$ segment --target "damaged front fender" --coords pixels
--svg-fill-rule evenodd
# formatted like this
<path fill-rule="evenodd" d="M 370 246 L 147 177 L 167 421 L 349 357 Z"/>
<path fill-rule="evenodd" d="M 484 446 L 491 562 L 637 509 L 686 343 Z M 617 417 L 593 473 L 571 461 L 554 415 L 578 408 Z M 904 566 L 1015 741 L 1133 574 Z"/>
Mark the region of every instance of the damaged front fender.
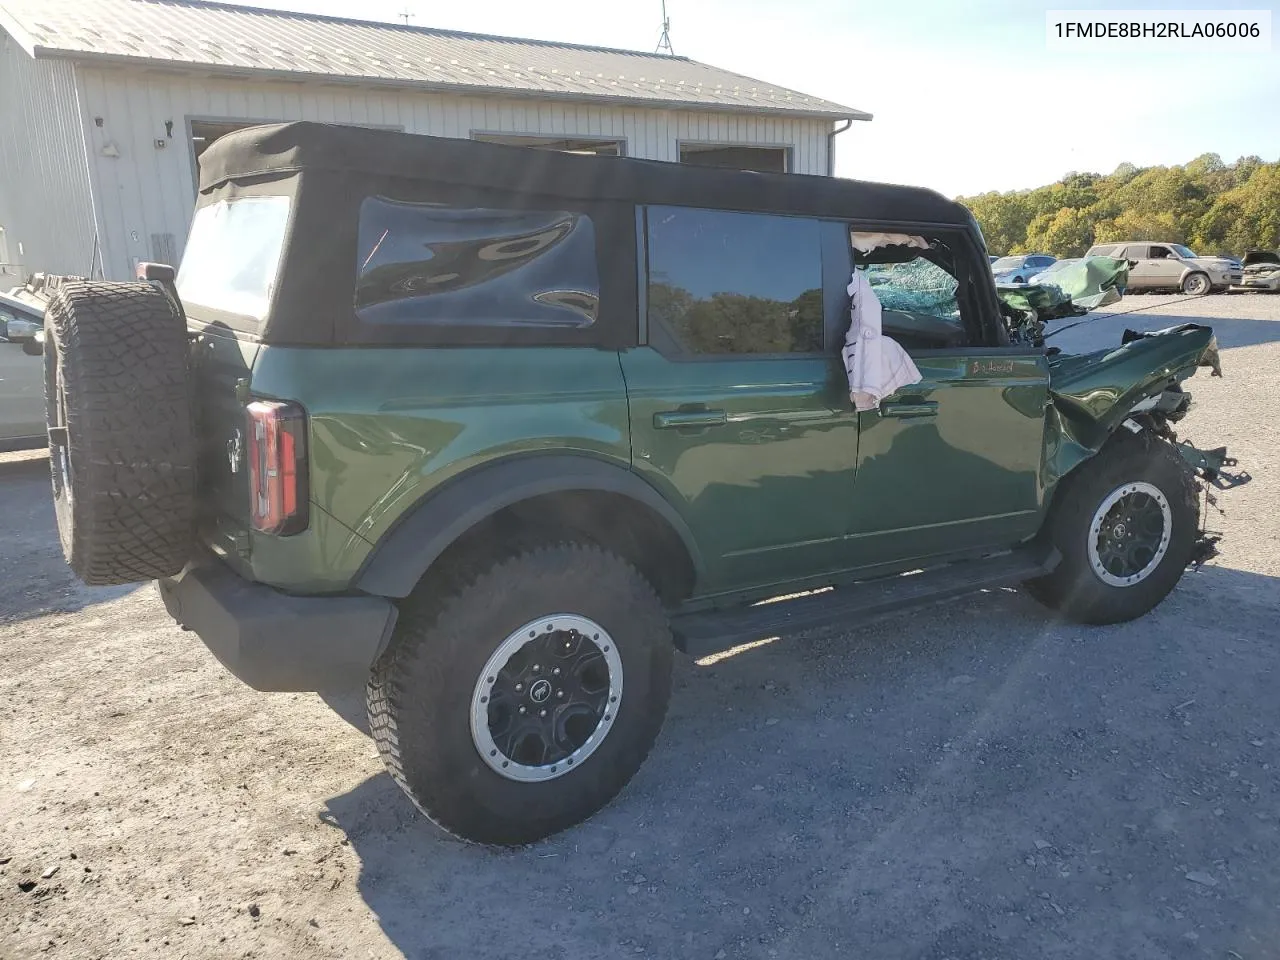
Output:
<path fill-rule="evenodd" d="M 1215 375 L 1221 375 L 1216 342 L 1211 327 L 1189 323 L 1148 334 L 1127 333 L 1120 347 L 1075 355 L 1060 355 L 1050 359 L 1049 441 L 1046 452 L 1046 486 L 1050 487 L 1086 459 L 1094 455 L 1121 424 L 1134 413 L 1165 405 L 1167 419 L 1177 419 L 1184 413 L 1190 397 L 1179 390 L 1181 381 L 1194 374 L 1199 366 L 1212 366 Z"/>

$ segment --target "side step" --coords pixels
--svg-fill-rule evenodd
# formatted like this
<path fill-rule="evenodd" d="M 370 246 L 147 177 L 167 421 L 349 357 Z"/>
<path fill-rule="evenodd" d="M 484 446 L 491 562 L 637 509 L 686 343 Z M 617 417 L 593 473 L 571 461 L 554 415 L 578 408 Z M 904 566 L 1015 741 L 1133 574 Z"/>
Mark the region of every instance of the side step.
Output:
<path fill-rule="evenodd" d="M 915 573 L 878 578 L 796 598 L 739 607 L 679 614 L 672 618 L 672 629 L 680 646 L 691 656 L 700 657 L 762 638 L 788 634 L 836 623 L 851 627 L 883 615 L 993 587 L 1010 586 L 1051 572 L 1061 559 L 1056 549 L 1020 548 L 1012 552 L 978 560 L 960 561 Z"/>

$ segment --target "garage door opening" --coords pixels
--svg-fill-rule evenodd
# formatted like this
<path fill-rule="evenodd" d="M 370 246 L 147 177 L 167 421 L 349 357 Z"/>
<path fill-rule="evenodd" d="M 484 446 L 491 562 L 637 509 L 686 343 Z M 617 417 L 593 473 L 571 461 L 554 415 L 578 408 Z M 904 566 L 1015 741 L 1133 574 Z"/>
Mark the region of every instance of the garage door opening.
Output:
<path fill-rule="evenodd" d="M 625 156 L 625 140 L 594 138 L 561 138 L 520 135 L 473 133 L 472 139 L 485 142 L 599 156 Z"/>
<path fill-rule="evenodd" d="M 679 148 L 679 161 L 687 164 L 744 170 L 785 173 L 789 168 L 789 147 L 762 147 L 728 144 L 694 143 L 680 143 Z"/>

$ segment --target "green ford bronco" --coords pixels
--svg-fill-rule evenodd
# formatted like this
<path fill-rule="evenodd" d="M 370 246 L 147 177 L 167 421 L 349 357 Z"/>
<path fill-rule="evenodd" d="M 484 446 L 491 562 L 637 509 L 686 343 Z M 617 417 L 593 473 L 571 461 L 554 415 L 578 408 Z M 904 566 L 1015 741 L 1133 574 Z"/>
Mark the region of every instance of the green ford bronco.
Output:
<path fill-rule="evenodd" d="M 391 774 L 425 816 L 456 836 L 493 845 L 531 842 L 583 820 L 619 793 L 650 751 L 668 706 L 673 650 L 698 655 L 829 623 L 847 628 L 891 610 L 1012 583 L 1061 615 L 1096 624 L 1142 616 L 1215 548 L 1200 524 L 1199 486 L 1233 484 L 1225 452 L 1180 444 L 1172 429 L 1191 405 L 1182 381 L 1219 360 L 1212 330 L 1191 323 L 1080 356 L 1047 349 L 1033 318 L 1001 306 L 978 227 L 966 209 L 926 190 L 809 176 L 756 174 L 302 123 L 252 128 L 220 139 L 203 157 L 197 207 L 181 268 L 141 264 L 138 282 L 50 281 L 45 356 L 48 429 L 59 535 L 70 567 L 90 585 L 158 580 L 164 606 L 236 675 L 259 690 L 326 690 L 366 682 L 370 730 Z M 883 333 L 904 349 L 919 376 L 863 413 L 854 408 L 842 353 L 860 270 L 883 308 Z"/>

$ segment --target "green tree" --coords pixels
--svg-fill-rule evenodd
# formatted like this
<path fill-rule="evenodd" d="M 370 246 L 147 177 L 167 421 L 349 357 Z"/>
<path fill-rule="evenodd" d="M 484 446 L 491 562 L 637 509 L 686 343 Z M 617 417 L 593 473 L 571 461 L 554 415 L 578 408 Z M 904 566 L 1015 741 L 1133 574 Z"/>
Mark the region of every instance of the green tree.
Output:
<path fill-rule="evenodd" d="M 1031 216 L 1029 208 L 1022 196 L 1015 193 L 988 193 L 965 201 L 981 225 L 988 249 L 993 254 L 1004 255 L 1025 239 Z"/>
<path fill-rule="evenodd" d="M 1201 253 L 1241 252 L 1253 248 L 1275 248 L 1280 240 L 1280 162 L 1269 163 L 1254 155 L 1241 158 L 1227 165 L 1217 153 L 1205 153 L 1182 166 L 1140 168 L 1126 161 L 1108 175 L 1071 172 L 1055 183 L 1029 190 L 987 193 L 961 202 L 969 205 L 984 232 L 990 252 L 1000 254 L 1044 250 L 1062 256 L 1078 254 L 1095 242 L 1148 239 L 1187 243 Z"/>
<path fill-rule="evenodd" d="M 1055 214 L 1044 214 L 1034 220 L 1028 229 L 1026 245 L 1029 250 L 1050 251 L 1059 256 L 1080 256 L 1094 243 L 1094 223 L 1087 210 L 1062 206 Z"/>

